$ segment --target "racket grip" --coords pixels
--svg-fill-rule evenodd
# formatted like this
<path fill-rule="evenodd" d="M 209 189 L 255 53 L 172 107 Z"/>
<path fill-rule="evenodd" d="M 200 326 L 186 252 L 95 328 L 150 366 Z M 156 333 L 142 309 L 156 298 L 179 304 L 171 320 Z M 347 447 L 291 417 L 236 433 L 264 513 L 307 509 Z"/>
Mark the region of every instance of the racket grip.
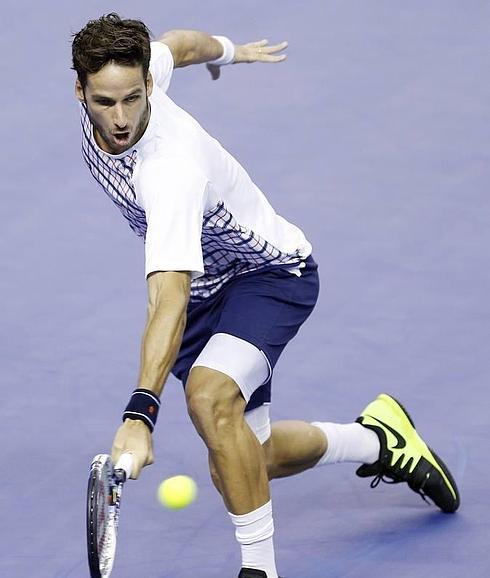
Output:
<path fill-rule="evenodd" d="M 114 468 L 115 472 L 118 470 L 122 470 L 125 475 L 124 481 L 129 478 L 130 478 L 132 470 L 133 462 L 133 455 L 130 453 L 123 453 L 119 458 Z"/>

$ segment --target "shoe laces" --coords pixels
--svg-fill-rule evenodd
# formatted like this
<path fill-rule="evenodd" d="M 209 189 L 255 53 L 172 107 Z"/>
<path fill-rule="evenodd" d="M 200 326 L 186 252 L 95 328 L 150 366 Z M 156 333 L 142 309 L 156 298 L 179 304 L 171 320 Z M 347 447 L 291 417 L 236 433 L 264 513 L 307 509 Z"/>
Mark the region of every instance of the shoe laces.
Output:
<path fill-rule="evenodd" d="M 386 476 L 383 472 L 374 477 L 370 484 L 370 488 L 376 488 L 379 484 L 381 482 L 388 484 L 396 484 L 406 481 L 404 480 Z M 422 489 L 418 489 L 410 488 L 415 492 L 420 495 L 424 502 L 431 506 L 431 502 L 427 499 L 427 495 Z"/>
<path fill-rule="evenodd" d="M 403 480 L 399 480 L 385 476 L 386 475 L 382 473 L 377 475 L 376 475 L 371 482 L 370 485 L 371 488 L 376 488 L 379 484 L 381 482 L 388 484 L 396 484 L 401 482 Z"/>

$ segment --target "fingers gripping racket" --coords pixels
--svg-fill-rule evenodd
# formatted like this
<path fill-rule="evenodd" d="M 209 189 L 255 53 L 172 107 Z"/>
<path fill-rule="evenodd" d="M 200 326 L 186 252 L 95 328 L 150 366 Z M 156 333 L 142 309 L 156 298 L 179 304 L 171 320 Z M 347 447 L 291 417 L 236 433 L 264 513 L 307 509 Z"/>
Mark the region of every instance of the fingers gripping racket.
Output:
<path fill-rule="evenodd" d="M 114 468 L 110 455 L 102 454 L 96 455 L 91 465 L 87 494 L 87 515 L 86 513 L 88 559 L 91 578 L 108 578 L 111 573 L 115 556 L 119 513 L 123 484 L 131 475 L 133 456 L 127 453 L 120 457 Z"/>

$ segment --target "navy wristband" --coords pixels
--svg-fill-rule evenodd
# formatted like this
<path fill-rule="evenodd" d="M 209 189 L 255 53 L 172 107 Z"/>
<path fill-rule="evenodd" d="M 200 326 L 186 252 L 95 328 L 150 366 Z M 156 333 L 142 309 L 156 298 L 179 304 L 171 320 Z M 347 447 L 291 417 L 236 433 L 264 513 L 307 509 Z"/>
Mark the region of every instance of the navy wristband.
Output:
<path fill-rule="evenodd" d="M 140 420 L 144 422 L 150 430 L 152 432 L 153 432 L 157 419 L 160 406 L 160 401 L 156 394 L 149 390 L 143 389 L 135 389 L 123 414 L 123 422 L 127 419 Z"/>

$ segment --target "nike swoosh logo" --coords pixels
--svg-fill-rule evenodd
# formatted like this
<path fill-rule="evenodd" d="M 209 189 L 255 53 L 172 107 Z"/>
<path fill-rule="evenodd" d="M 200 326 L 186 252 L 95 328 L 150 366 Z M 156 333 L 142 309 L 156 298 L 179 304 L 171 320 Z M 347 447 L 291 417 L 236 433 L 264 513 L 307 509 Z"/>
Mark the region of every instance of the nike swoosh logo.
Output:
<path fill-rule="evenodd" d="M 397 445 L 391 447 L 390 449 L 401 449 L 405 447 L 406 447 L 406 440 L 395 430 L 387 424 L 373 416 L 369 416 L 376 421 L 384 427 L 394 435 L 397 440 Z"/>

